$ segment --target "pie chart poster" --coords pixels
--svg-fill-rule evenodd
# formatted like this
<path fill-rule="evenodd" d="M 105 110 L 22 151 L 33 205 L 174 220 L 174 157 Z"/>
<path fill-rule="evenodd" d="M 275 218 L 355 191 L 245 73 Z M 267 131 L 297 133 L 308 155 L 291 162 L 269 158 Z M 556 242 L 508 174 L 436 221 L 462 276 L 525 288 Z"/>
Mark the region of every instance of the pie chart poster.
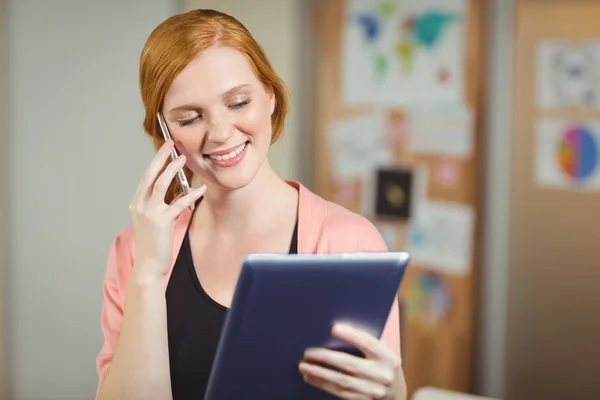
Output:
<path fill-rule="evenodd" d="M 535 176 L 538 184 L 545 187 L 578 190 L 600 191 L 600 120 L 570 120 L 550 118 L 546 118 L 538 121 L 537 132 L 537 149 L 535 171 Z"/>

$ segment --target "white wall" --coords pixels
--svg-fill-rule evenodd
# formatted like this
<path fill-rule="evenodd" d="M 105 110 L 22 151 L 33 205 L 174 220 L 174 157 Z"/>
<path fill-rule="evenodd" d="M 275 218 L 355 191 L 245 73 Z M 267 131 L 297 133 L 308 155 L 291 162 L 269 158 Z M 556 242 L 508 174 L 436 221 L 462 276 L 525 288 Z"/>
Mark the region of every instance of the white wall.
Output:
<path fill-rule="evenodd" d="M 0 94 L 0 145 L 0 187 L 0 398 L 6 398 L 5 393 L 5 386 L 6 382 L 5 373 L 6 352 L 5 333 L 6 326 L 5 321 L 5 309 L 6 303 L 5 294 L 6 283 L 5 276 L 6 248 L 5 244 L 6 232 L 5 226 L 6 216 L 5 202 L 6 190 L 5 186 L 6 178 L 6 157 L 7 153 L 5 144 L 6 142 L 8 125 L 7 121 L 8 111 L 7 113 L 8 99 L 7 91 L 8 85 L 8 77 L 7 64 L 4 60 L 8 60 L 8 0 L 0 0 L 0 61 Z"/>
<path fill-rule="evenodd" d="M 68 0 L 10 0 L 10 134 L 8 138 L 8 197 L 9 259 L 8 268 L 11 399 L 92 399 L 96 386 L 95 358 L 102 342 L 99 320 L 102 296 L 101 287 L 109 244 L 116 232 L 129 223 L 128 204 L 143 170 L 152 157 L 152 148 L 141 127 L 143 113 L 138 88 L 138 60 L 144 41 L 157 24 L 177 11 L 177 0 L 130 0 L 126 1 Z"/>

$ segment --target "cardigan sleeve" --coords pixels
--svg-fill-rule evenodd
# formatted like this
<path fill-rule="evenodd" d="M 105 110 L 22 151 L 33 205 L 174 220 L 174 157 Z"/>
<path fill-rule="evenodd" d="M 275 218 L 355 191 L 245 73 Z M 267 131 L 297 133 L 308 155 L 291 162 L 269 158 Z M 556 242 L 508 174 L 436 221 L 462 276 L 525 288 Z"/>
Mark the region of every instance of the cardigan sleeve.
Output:
<path fill-rule="evenodd" d="M 124 307 L 124 294 L 121 289 L 127 278 L 124 274 L 129 274 L 133 263 L 133 231 L 129 228 L 118 235 L 113 241 L 109 251 L 104 280 L 103 285 L 103 301 L 101 313 L 101 328 L 103 335 L 104 341 L 96 360 L 96 365 L 98 376 L 97 394 L 105 379 L 113 358 L 119 338 L 120 333 Z"/>
<path fill-rule="evenodd" d="M 368 219 L 358 214 L 353 213 L 334 204 L 330 204 L 331 211 L 326 226 L 326 240 L 329 253 L 354 252 L 385 252 L 389 251 L 386 244 L 379 231 Z M 398 297 L 396 296 L 391 308 L 381 339 L 399 356 L 401 356 L 400 315 Z"/>
<path fill-rule="evenodd" d="M 378 230 L 372 223 L 365 219 L 361 224 L 362 225 L 359 230 L 360 234 L 356 243 L 356 252 L 385 252 L 389 251 L 385 242 Z M 392 305 L 381 339 L 399 356 L 401 356 L 400 319 L 400 315 L 398 297 L 396 296 Z"/>

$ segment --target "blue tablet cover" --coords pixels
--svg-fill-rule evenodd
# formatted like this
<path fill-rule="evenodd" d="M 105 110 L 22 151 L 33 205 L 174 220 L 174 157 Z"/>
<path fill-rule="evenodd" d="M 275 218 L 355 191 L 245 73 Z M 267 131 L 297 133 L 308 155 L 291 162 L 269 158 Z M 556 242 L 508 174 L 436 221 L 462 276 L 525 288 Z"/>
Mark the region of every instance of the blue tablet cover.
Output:
<path fill-rule="evenodd" d="M 298 368 L 304 352 L 309 347 L 329 347 L 362 356 L 354 347 L 332 337 L 331 330 L 335 322 L 349 322 L 380 337 L 399 289 L 409 258 L 408 253 L 361 253 L 329 255 L 282 255 L 260 254 L 250 255 L 245 258 L 237 284 L 232 303 L 224 324 L 205 398 L 209 400 L 258 399 L 312 400 L 333 399 L 334 397 L 304 382 Z"/>

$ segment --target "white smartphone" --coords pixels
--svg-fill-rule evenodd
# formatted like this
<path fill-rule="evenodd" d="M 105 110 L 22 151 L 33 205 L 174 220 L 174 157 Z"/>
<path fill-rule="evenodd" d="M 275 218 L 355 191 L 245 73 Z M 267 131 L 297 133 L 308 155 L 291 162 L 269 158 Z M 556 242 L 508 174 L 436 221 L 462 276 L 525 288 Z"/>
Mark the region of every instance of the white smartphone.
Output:
<path fill-rule="evenodd" d="M 157 117 L 162 134 L 165 141 L 171 140 L 171 136 L 167 125 L 163 115 L 160 111 L 157 113 Z M 178 171 L 177 176 L 179 182 L 184 194 L 187 195 L 190 191 L 190 186 L 188 181 L 182 168 L 181 170 Z M 173 147 L 171 154 L 172 160 L 175 160 L 179 155 L 175 147 Z M 193 211 L 194 209 L 194 204 L 192 203 L 189 208 Z"/>

